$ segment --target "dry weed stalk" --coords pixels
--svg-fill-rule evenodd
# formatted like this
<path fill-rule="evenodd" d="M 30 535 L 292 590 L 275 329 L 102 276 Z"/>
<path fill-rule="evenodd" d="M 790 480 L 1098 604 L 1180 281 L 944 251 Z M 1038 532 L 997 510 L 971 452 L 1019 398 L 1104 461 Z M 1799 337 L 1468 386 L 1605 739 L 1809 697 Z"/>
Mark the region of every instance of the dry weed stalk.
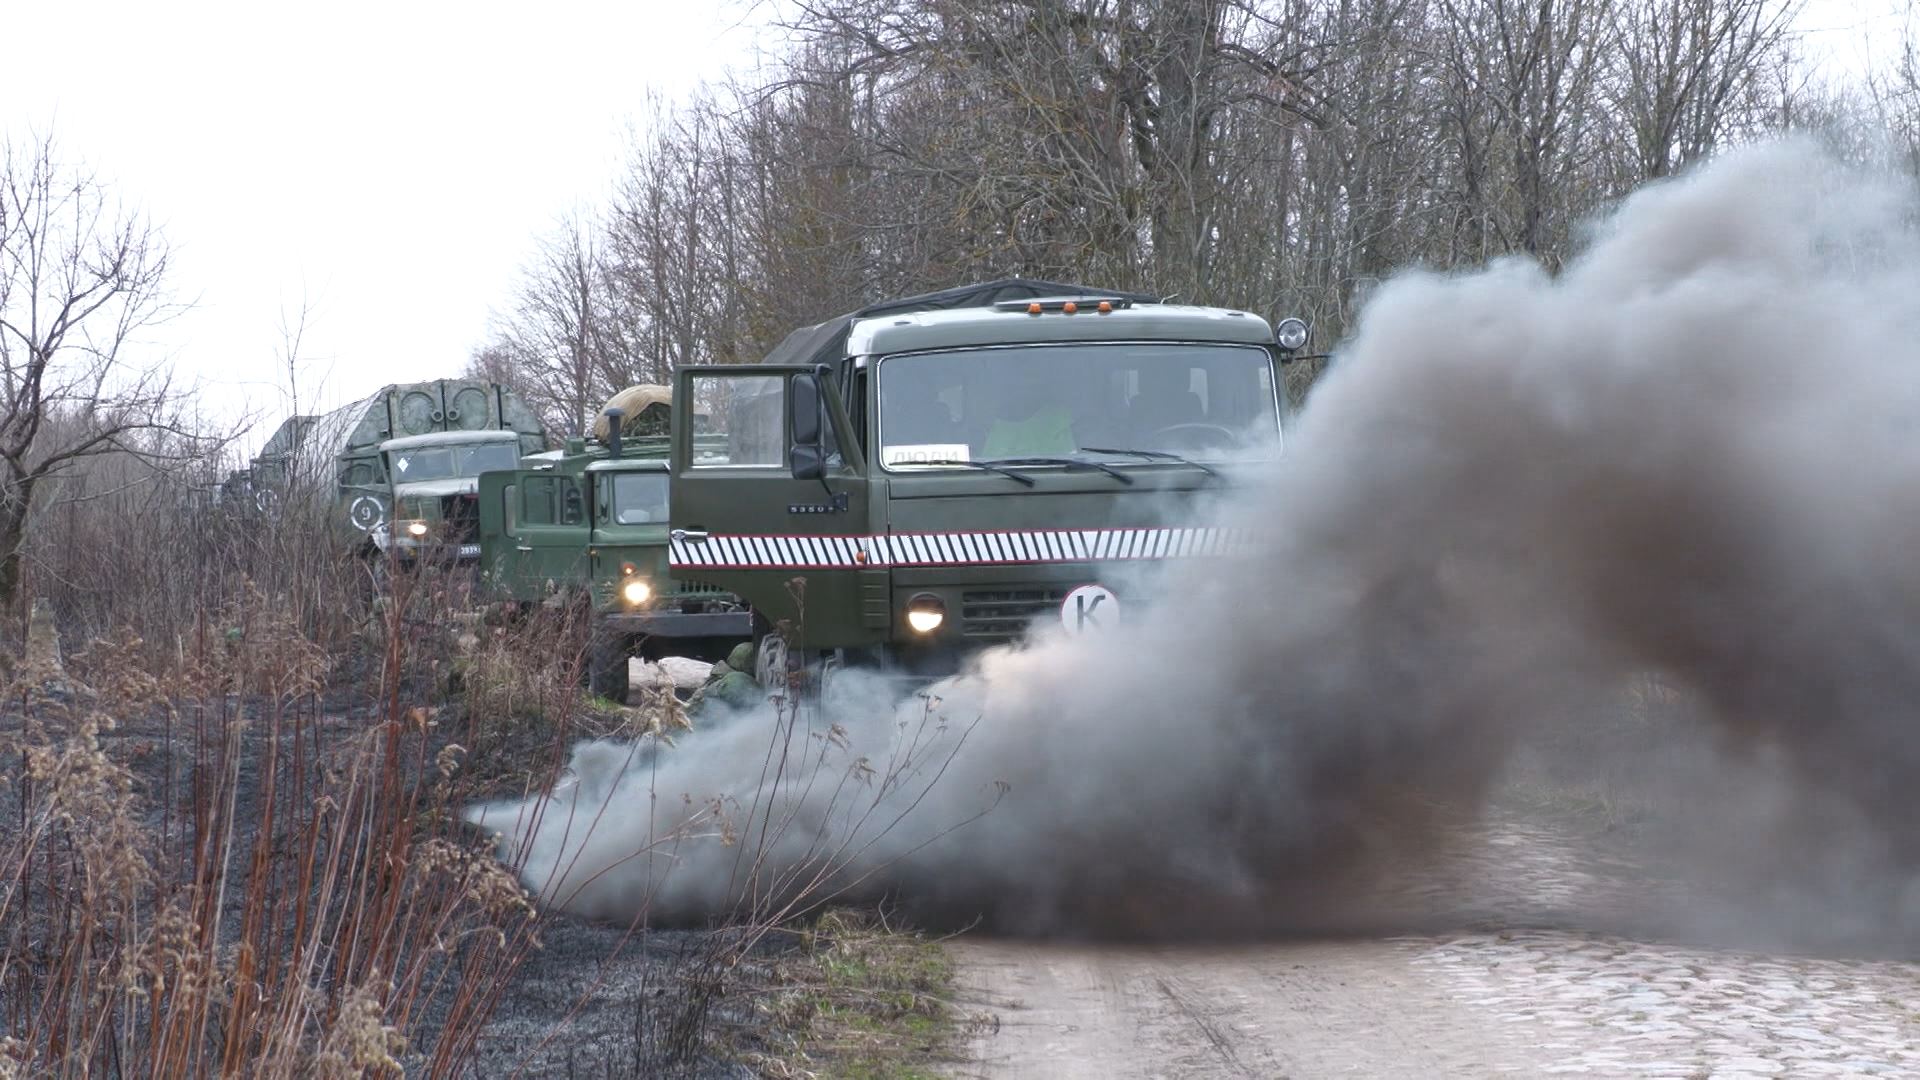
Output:
<path fill-rule="evenodd" d="M 315 567 L 319 552 L 296 536 L 263 536 L 240 546 L 192 611 L 179 614 L 164 646 L 121 627 L 73 658 L 83 682 L 27 663 L 4 688 L 0 757 L 18 762 L 0 804 L 15 820 L 0 844 L 0 1076 L 453 1075 L 469 1054 L 505 982 L 535 943 L 536 918 L 526 892 L 457 823 L 463 791 L 459 749 L 437 731 L 440 655 L 418 628 L 448 625 L 443 574 L 392 573 L 379 599 L 381 632 L 362 636 L 332 613 L 366 612 L 371 598 L 354 568 L 305 575 L 258 561 L 254 544 Z M 344 664 L 371 671 L 372 701 L 344 708 L 336 699 Z M 354 639 L 377 641 L 378 654 L 355 659 Z"/>

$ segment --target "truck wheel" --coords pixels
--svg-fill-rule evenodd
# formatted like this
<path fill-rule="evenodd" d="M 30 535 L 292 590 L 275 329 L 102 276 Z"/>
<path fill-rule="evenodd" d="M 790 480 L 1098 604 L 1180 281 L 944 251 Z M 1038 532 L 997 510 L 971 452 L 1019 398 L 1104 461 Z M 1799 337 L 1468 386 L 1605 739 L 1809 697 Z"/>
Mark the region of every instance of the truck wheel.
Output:
<path fill-rule="evenodd" d="M 762 636 L 755 650 L 755 680 L 765 689 L 784 692 L 790 685 L 790 652 L 785 638 L 776 631 Z"/>
<path fill-rule="evenodd" d="M 623 705 L 627 703 L 629 686 L 629 648 L 626 636 L 596 628 L 591 637 L 588 648 L 587 664 L 588 688 L 591 693 Z"/>

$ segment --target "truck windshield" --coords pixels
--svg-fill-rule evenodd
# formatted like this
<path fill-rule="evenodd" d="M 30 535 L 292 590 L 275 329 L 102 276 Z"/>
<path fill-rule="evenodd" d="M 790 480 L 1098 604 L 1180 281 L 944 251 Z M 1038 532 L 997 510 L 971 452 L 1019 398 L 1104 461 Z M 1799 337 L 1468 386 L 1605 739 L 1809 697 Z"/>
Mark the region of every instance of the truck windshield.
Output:
<path fill-rule="evenodd" d="M 1116 461 L 1153 460 L 1149 452 L 1215 461 L 1278 438 L 1278 412 L 1270 353 L 1258 346 L 1196 343 L 1067 343 L 900 354 L 884 358 L 878 365 L 881 457 L 887 468 L 927 467 L 946 462 L 1073 454 Z"/>
<path fill-rule="evenodd" d="M 665 472 L 626 472 L 615 474 L 613 481 L 614 522 L 621 525 L 664 524 L 668 522 L 668 478 Z"/>
<path fill-rule="evenodd" d="M 401 483 L 479 476 L 482 472 L 508 470 L 518 467 L 517 444 L 508 442 L 490 442 L 481 444 L 432 446 L 391 452 L 392 474 L 395 481 Z"/>

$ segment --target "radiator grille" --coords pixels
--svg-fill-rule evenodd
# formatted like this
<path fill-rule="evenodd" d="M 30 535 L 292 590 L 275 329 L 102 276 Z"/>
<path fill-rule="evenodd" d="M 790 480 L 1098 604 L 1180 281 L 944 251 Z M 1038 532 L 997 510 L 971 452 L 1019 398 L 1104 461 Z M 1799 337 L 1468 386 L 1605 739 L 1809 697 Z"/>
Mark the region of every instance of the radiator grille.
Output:
<path fill-rule="evenodd" d="M 1035 618 L 1056 616 L 1069 590 L 1061 588 L 1017 589 L 965 591 L 962 595 L 961 629 L 966 638 L 1007 640 L 1020 636 Z"/>

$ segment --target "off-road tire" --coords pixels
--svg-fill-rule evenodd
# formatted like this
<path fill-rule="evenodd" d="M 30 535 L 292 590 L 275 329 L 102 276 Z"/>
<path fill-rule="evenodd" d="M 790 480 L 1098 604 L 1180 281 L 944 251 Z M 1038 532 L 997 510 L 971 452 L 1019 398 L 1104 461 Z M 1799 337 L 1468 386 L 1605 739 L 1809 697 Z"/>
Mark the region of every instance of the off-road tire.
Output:
<path fill-rule="evenodd" d="M 623 705 L 627 703 L 629 690 L 628 658 L 630 654 L 629 643 L 625 635 L 596 626 L 590 635 L 586 659 L 588 688 L 591 693 Z"/>
<path fill-rule="evenodd" d="M 766 690 L 785 693 L 790 685 L 792 667 L 790 649 L 783 635 L 776 631 L 761 636 L 755 646 L 755 669 L 753 673 L 756 682 Z"/>

